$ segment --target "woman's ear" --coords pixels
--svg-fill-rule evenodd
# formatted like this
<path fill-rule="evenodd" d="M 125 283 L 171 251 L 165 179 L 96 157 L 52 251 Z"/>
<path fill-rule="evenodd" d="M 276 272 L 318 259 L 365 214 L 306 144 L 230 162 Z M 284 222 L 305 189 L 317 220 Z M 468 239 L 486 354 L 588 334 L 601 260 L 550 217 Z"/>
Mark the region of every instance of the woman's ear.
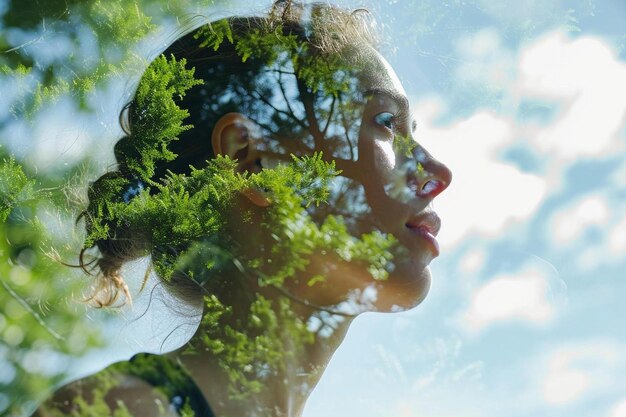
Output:
<path fill-rule="evenodd" d="M 240 172 L 256 172 L 260 169 L 259 160 L 255 144 L 255 139 L 258 139 L 258 133 L 259 129 L 256 124 L 241 113 L 227 113 L 218 120 L 213 130 L 211 140 L 214 155 L 222 155 L 227 156 L 232 159 L 237 160 L 237 170 Z M 241 194 L 254 204 L 261 207 L 266 207 L 270 205 L 270 201 L 261 190 L 249 188 L 250 189 L 243 190 Z"/>
<path fill-rule="evenodd" d="M 212 133 L 211 142 L 214 155 L 223 155 L 238 161 L 238 167 L 243 168 L 251 162 L 256 162 L 256 153 L 254 148 L 253 132 L 257 130 L 256 124 L 241 113 L 227 113 L 220 118 L 215 125 Z"/>

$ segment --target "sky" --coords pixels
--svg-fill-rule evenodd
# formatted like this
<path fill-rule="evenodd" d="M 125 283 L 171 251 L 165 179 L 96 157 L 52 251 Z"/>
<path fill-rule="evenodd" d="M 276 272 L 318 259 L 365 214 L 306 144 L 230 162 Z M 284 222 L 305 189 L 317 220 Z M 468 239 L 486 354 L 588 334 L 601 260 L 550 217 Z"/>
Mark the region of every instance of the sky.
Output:
<path fill-rule="evenodd" d="M 421 305 L 405 313 L 365 314 L 356 320 L 307 404 L 304 416 L 417 417 L 585 416 L 626 417 L 626 328 L 621 321 L 626 309 L 626 179 L 626 3 L 622 0 L 434 1 L 395 0 L 362 2 L 337 1 L 349 7 L 367 6 L 383 26 L 384 40 L 380 50 L 397 72 L 407 91 L 418 126 L 418 141 L 453 170 L 453 183 L 433 204 L 442 219 L 441 256 L 432 263 L 433 283 L 429 296 Z M 63 101 L 54 113 L 42 114 L 34 135 L 33 157 L 44 167 L 80 156 L 89 145 L 111 162 L 111 143 L 89 144 L 92 127 L 80 119 L 58 117 Z M 141 322 L 132 321 L 133 314 L 142 314 L 147 299 L 137 296 L 134 313 L 123 313 L 106 328 L 116 349 L 98 353 L 101 360 L 117 360 L 147 343 L 136 330 L 149 328 L 156 346 L 173 324 L 152 307 Z M 113 139 L 118 133 L 117 116 L 108 110 L 119 107 L 121 90 L 127 86 L 101 93 L 97 129 L 110 130 Z M 213 15 L 265 9 L 269 2 L 234 2 Z M 74 365 L 76 374 L 88 373 L 92 357 Z M 77 138 L 60 148 L 58 139 L 70 134 Z M 159 347 L 168 350 L 181 341 L 180 336 Z M 139 270 L 146 266 L 138 263 L 126 267 Z M 178 331 L 193 330 L 193 322 Z"/>
<path fill-rule="evenodd" d="M 626 314 L 626 197 L 626 3 L 618 1 L 545 1 L 466 2 L 390 2 L 372 8 L 385 16 L 386 32 L 394 45 L 386 55 L 406 87 L 418 125 L 418 141 L 453 170 L 453 183 L 433 204 L 442 219 L 441 256 L 432 264 L 433 286 L 423 304 L 406 313 L 364 315 L 356 321 L 308 403 L 304 417 L 322 416 L 479 417 L 521 416 L 626 416 L 626 329 L 621 320 Z M 438 24 L 411 37 L 404 35 L 408 28 L 432 18 Z"/>

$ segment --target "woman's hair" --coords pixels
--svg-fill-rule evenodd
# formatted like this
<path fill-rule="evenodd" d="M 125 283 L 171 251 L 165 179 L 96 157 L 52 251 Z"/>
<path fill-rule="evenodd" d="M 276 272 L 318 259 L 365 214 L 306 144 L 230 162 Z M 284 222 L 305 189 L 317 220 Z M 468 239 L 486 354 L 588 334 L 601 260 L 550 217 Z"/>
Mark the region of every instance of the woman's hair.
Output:
<path fill-rule="evenodd" d="M 276 81 L 267 71 L 268 56 L 256 56 L 254 51 L 246 53 L 238 39 L 259 35 L 277 33 L 277 43 L 286 36 L 306 45 L 307 53 L 315 57 L 336 57 L 348 49 L 357 54 L 360 46 L 367 45 L 375 47 L 376 37 L 369 14 L 362 9 L 350 12 L 322 3 L 306 5 L 286 0 L 278 0 L 265 17 L 233 17 L 210 23 L 195 29 L 175 41 L 161 56 L 186 61 L 187 67 L 195 69 L 195 77 L 204 81 L 190 88 L 183 96 L 175 97 L 176 105 L 189 113 L 184 122 L 194 127 L 179 134 L 167 147 L 176 158 L 158 162 L 153 166 L 151 181 L 158 184 L 169 174 L 188 174 L 193 168 L 202 168 L 213 156 L 210 135 L 216 122 L 227 112 L 240 112 L 259 124 L 264 134 L 279 136 L 301 130 L 300 137 L 307 135 L 292 119 L 280 114 L 275 105 L 276 100 L 286 100 L 299 97 L 296 93 L 283 90 L 280 96 L 276 94 Z M 153 255 L 167 249 L 153 246 L 143 234 L 130 225 L 110 222 L 107 237 L 96 240 L 92 246 L 80 252 L 80 265 L 85 271 L 95 276 L 96 282 L 93 294 L 89 299 L 96 306 L 109 306 L 115 304 L 121 293 L 124 297 L 121 302 L 132 299 L 120 271 L 123 264 L 149 253 Z M 117 170 L 107 173 L 91 184 L 88 194 L 90 204 L 80 217 L 85 218 L 88 234 L 93 227 L 93 221 L 101 207 L 95 202 L 104 195 L 109 195 L 111 181 L 122 179 L 126 185 L 114 198 L 126 203 L 144 188 L 146 182 L 135 177 L 130 166 L 133 161 L 141 160 L 141 151 L 134 143 L 138 127 L 137 120 L 147 111 L 134 99 L 123 109 L 120 119 L 126 135 L 115 144 L 114 152 L 117 163 Z M 175 274 L 168 282 L 174 294 L 188 300 L 199 292 L 194 281 Z M 99 254 L 91 260 L 86 260 L 86 251 L 96 246 Z M 221 42 L 207 42 L 207 36 L 214 40 L 224 27 L 228 27 Z"/>

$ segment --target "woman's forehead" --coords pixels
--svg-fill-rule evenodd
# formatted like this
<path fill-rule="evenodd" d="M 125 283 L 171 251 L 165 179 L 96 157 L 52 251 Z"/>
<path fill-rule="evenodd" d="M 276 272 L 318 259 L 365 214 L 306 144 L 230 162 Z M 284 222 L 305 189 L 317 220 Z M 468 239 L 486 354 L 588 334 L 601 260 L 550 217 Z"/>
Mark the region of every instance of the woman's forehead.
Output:
<path fill-rule="evenodd" d="M 405 91 L 396 73 L 388 62 L 379 52 L 372 48 L 368 48 L 363 53 L 363 69 L 360 75 L 360 81 L 365 91 L 372 90 L 381 90 L 394 91 L 399 95 L 406 96 Z"/>

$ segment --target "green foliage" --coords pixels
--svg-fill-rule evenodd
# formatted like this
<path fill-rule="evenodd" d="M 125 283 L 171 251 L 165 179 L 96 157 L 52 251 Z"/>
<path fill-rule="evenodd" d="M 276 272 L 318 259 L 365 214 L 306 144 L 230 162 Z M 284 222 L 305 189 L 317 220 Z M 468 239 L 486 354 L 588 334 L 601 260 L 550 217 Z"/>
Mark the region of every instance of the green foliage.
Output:
<path fill-rule="evenodd" d="M 290 57 L 297 52 L 301 53 L 305 52 L 304 43 L 298 40 L 295 34 L 284 34 L 281 26 L 277 26 L 272 28 L 270 27 L 264 30 L 258 29 L 251 31 L 245 35 L 236 38 L 236 50 L 244 63 L 251 57 L 264 63 L 270 67 L 275 64 L 280 57 Z"/>
<path fill-rule="evenodd" d="M 51 234 L 48 229 L 54 221 L 63 222 L 74 215 L 62 205 L 54 205 L 59 200 L 51 194 L 56 187 L 43 191 L 40 181 L 26 173 L 19 163 L 13 158 L 4 158 L 0 164 L 0 199 L 2 203 L 0 229 L 0 296 L 0 366 L 3 376 L 0 381 L 0 413 L 6 412 L 10 415 L 19 415 L 24 412 L 49 389 L 49 385 L 59 381 L 65 371 L 66 355 L 78 355 L 97 342 L 97 332 L 83 321 L 84 309 L 76 302 L 81 291 L 81 282 L 56 258 L 67 256 L 73 244 L 71 232 L 61 236 Z M 69 225 L 74 223 L 70 218 Z"/>
<path fill-rule="evenodd" d="M 169 19 L 178 18 L 182 21 L 188 20 L 190 13 L 201 14 L 205 8 L 214 4 L 217 0 L 172 0 L 165 3 L 157 0 L 38 0 L 34 2 L 13 1 L 0 18 L 3 30 L 0 34 L 0 48 L 4 53 L 0 55 L 0 73 L 7 82 L 18 82 L 28 75 L 27 82 L 20 85 L 19 94 L 12 97 L 10 105 L 13 114 L 19 117 L 32 117 L 46 105 L 65 97 L 71 97 L 83 109 L 89 109 L 89 95 L 121 73 L 139 73 L 146 64 L 134 51 L 136 45 L 166 23 Z M 18 30 L 23 36 L 16 39 L 27 39 L 18 45 L 6 35 Z M 51 40 L 60 45 L 53 54 L 40 52 L 51 49 L 46 43 Z M 0 117 L 0 126 L 9 120 Z M 45 55 L 41 60 L 40 54 Z"/>
<path fill-rule="evenodd" d="M 282 203 L 289 204 L 287 196 L 295 190 L 296 199 L 292 203 L 306 207 L 312 204 L 318 205 L 327 201 L 329 194 L 328 188 L 331 180 L 342 172 L 336 169 L 334 161 L 329 162 L 323 161 L 323 153 L 319 152 L 309 156 L 297 157 L 292 155 L 293 164 L 287 165 L 281 165 L 271 170 L 265 170 L 261 173 L 249 176 L 252 187 L 271 189 L 273 194 Z"/>
<path fill-rule="evenodd" d="M 226 38 L 234 47 L 243 63 L 251 58 L 262 63 L 269 68 L 283 69 L 289 67 L 294 68 L 294 73 L 312 93 L 322 92 L 329 96 L 337 97 L 340 93 L 349 90 L 350 82 L 353 78 L 350 73 L 345 58 L 337 54 L 325 54 L 320 51 L 312 50 L 308 42 L 291 33 L 286 33 L 281 25 L 277 24 L 252 30 L 244 34 L 234 35 L 228 20 L 222 20 L 214 24 L 205 26 L 196 33 L 195 37 L 202 39 L 201 46 L 217 50 Z"/>
<path fill-rule="evenodd" d="M 357 70 L 356 61 L 353 69 L 346 65 L 345 58 L 338 55 L 333 55 L 325 56 L 323 60 L 318 56 L 314 54 L 307 54 L 294 56 L 294 65 L 298 76 L 313 93 L 322 92 L 327 96 L 337 97 L 341 94 L 351 90 L 351 82 L 354 78 L 353 72 Z"/>
<path fill-rule="evenodd" d="M 32 72 L 32 67 L 28 67 L 20 63 L 14 68 L 12 68 L 7 65 L 0 66 L 0 73 L 4 75 L 9 75 L 17 77 L 23 77 L 28 75 Z"/>
<path fill-rule="evenodd" d="M 311 219 L 305 208 L 314 203 L 318 205 L 325 202 L 328 195 L 331 180 L 340 173 L 336 171 L 334 162 L 324 162 L 320 153 L 310 157 L 294 158 L 294 163 L 280 166 L 272 170 L 264 170 L 259 174 L 251 175 L 250 180 L 258 187 L 268 190 L 272 203 L 261 226 L 273 237 L 271 255 L 249 259 L 247 266 L 250 270 L 261 270 L 260 285 L 282 286 L 285 280 L 304 270 L 310 261 L 310 254 L 330 251 L 338 253 L 346 262 L 359 261 L 375 272 L 378 278 L 384 279 L 387 275 L 384 271 L 391 259 L 390 249 L 396 242 L 394 238 L 376 232 L 356 237 L 349 233 L 340 217 L 327 216 L 321 225 Z M 281 259 L 283 262 L 272 262 L 272 259 Z"/>
<path fill-rule="evenodd" d="M 337 253 L 344 261 L 353 263 L 359 265 L 365 266 L 374 279 L 379 280 L 383 280 L 387 279 L 389 266 L 393 259 L 392 253 L 397 241 L 392 235 L 384 234 L 376 231 L 362 235 L 358 238 L 353 237 L 348 231 L 340 217 L 332 216 L 328 216 L 320 230 L 319 239 L 322 241 L 318 243 L 320 248 L 327 248 Z"/>
<path fill-rule="evenodd" d="M 305 345 L 313 342 L 313 334 L 309 332 L 304 322 L 295 315 L 289 301 L 283 298 L 273 302 L 259 295 L 250 306 L 248 315 L 242 320 L 237 320 L 233 323 L 231 319 L 233 312 L 231 307 L 223 304 L 215 295 L 205 297 L 205 313 L 201 322 L 204 330 L 202 347 L 208 349 L 215 355 L 222 370 L 228 375 L 229 381 L 228 391 L 231 399 L 240 400 L 262 392 L 266 387 L 264 381 L 270 376 L 283 371 L 290 358 L 297 354 Z M 287 339 L 292 349 L 288 351 L 283 350 Z"/>
<path fill-rule="evenodd" d="M 176 155 L 167 149 L 168 144 L 184 131 L 190 129 L 191 125 L 183 125 L 183 121 L 188 115 L 188 111 L 179 108 L 175 101 L 181 99 L 187 90 L 203 82 L 194 78 L 195 69 L 185 69 L 186 60 L 177 61 L 173 56 L 169 59 L 163 56 L 158 56 L 145 72 L 139 85 L 135 96 L 134 111 L 131 117 L 135 124 L 133 138 L 127 143 L 133 148 L 122 150 L 128 155 L 137 155 L 137 159 L 129 158 L 125 161 L 130 172 L 138 178 L 146 182 L 151 182 L 151 178 L 154 174 L 155 163 L 160 160 L 168 161 L 174 159 Z"/>
<path fill-rule="evenodd" d="M 89 395 L 76 395 L 72 400 L 72 408 L 69 414 L 54 407 L 46 407 L 46 413 L 53 417 L 63 417 L 67 416 L 76 417 L 97 417 L 101 416 L 122 417 L 133 417 L 127 407 L 122 401 L 118 401 L 116 406 L 112 411 L 107 403 L 106 398 L 110 391 L 121 383 L 122 376 L 113 371 L 108 369 L 90 378 L 90 384 Z"/>
<path fill-rule="evenodd" d="M 13 158 L 0 160 L 0 221 L 4 222 L 13 208 L 18 204 L 32 197 L 32 191 L 33 181 L 27 177 L 20 166 L 18 166 Z"/>
<path fill-rule="evenodd" d="M 129 360 L 115 363 L 95 374 L 66 385 L 61 396 L 47 401 L 40 408 L 46 416 L 59 417 L 68 415 L 74 417 L 98 417 L 103 416 L 130 417 L 139 415 L 162 416 L 172 416 L 173 408 L 182 417 L 206 416 L 206 403 L 198 387 L 182 365 L 164 355 L 158 355 L 141 353 L 134 356 Z M 138 388 L 136 381 L 142 381 L 140 388 L 141 396 L 126 395 Z M 67 410 L 66 398 L 70 399 L 71 404 L 70 411 Z M 123 400 L 119 398 L 120 390 L 124 396 Z M 144 384 L 148 384 L 152 389 L 148 389 Z"/>
<path fill-rule="evenodd" d="M 102 185 L 103 194 L 93 193 L 97 209 L 91 215 L 91 231 L 86 240 L 86 246 L 100 239 L 115 238 L 109 234 L 111 225 L 129 227 L 156 248 L 161 247 L 175 248 L 174 251 L 155 252 L 153 261 L 157 271 L 167 280 L 181 266 L 181 262 L 187 265 L 186 254 L 193 260 L 198 256 L 192 244 L 205 238 L 211 238 L 217 241 L 227 241 L 227 237 L 218 234 L 225 229 L 227 214 L 231 212 L 233 201 L 241 191 L 247 188 L 266 189 L 274 207 L 268 225 L 293 221 L 302 214 L 302 206 L 323 203 L 328 195 L 328 184 L 331 178 L 337 175 L 334 162 L 324 162 L 320 154 L 309 157 L 293 158 L 294 163 L 251 175 L 237 174 L 234 169 L 236 162 L 221 156 L 210 161 L 205 169 L 193 169 L 189 175 L 170 175 L 165 182 L 154 186 L 159 191 L 154 193 L 148 187 L 128 203 L 111 198 L 111 193 L 119 192 L 119 178 L 113 176 L 108 186 Z M 204 264 L 222 264 L 218 259 L 205 258 Z M 222 256 L 218 251 L 213 251 L 216 257 Z"/>
<path fill-rule="evenodd" d="M 407 158 L 412 158 L 414 149 L 417 147 L 417 142 L 409 135 L 395 135 L 394 138 L 393 147 L 397 154 L 403 155 Z"/>
<path fill-rule="evenodd" d="M 141 2 L 122 0 L 109 0 L 105 2 L 101 1 L 86 2 L 86 14 L 90 19 L 90 26 L 98 28 L 98 35 L 106 39 L 116 40 L 122 42 L 128 42 L 132 44 L 139 41 L 147 36 L 156 27 L 152 22 L 152 18 L 146 14 L 140 7 Z"/>
<path fill-rule="evenodd" d="M 95 209 L 95 213 L 87 213 L 86 216 L 90 232 L 85 239 L 84 247 L 90 247 L 94 245 L 96 241 L 108 238 L 110 230 L 107 222 L 100 221 L 111 216 L 111 209 L 109 205 L 99 204 L 98 201 L 109 201 L 112 203 L 120 201 L 122 196 L 122 189 L 128 184 L 128 180 L 113 174 L 106 177 L 106 180 L 95 183 L 92 187 L 89 193 L 90 201 L 96 201 L 92 205 Z"/>
<path fill-rule="evenodd" d="M 195 417 L 196 415 L 192 408 L 191 407 L 189 402 L 187 400 L 183 406 L 180 411 L 180 417 Z"/>
<path fill-rule="evenodd" d="M 107 371 L 115 374 L 132 376 L 137 377 L 153 386 L 154 390 L 167 399 L 178 397 L 185 400 L 179 412 L 182 417 L 193 417 L 195 414 L 192 404 L 197 399 L 189 397 L 194 395 L 199 394 L 198 389 L 186 370 L 180 365 L 172 360 L 162 355 L 143 354 L 139 354 L 134 356 L 131 360 L 117 363 L 108 368 Z"/>
<path fill-rule="evenodd" d="M 210 47 L 216 52 L 225 38 L 232 44 L 234 40 L 230 24 L 227 20 L 220 20 L 220 21 L 203 26 L 194 36 L 195 39 L 204 38 L 199 47 Z"/>

